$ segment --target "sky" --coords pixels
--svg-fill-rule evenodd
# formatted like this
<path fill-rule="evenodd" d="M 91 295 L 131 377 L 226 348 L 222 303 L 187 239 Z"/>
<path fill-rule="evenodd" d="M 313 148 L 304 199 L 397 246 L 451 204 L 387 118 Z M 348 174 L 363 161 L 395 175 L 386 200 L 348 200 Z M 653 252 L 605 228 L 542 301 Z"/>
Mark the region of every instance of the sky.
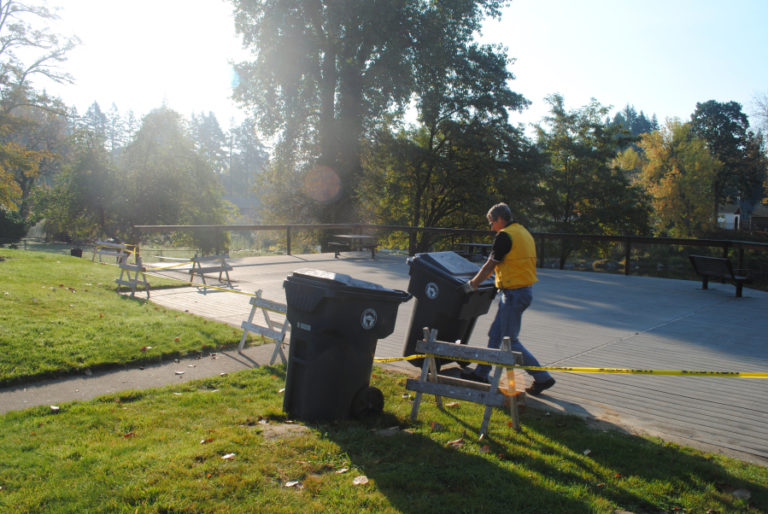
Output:
<path fill-rule="evenodd" d="M 746 115 L 755 112 L 755 97 L 768 95 L 768 0 L 513 0 L 499 21 L 487 21 L 480 40 L 502 44 L 515 61 L 510 68 L 516 77 L 511 87 L 533 103 L 524 113 L 512 113 L 511 122 L 527 125 L 540 122 L 549 110 L 544 97 L 560 92 L 568 110 L 586 106 L 592 98 L 616 111 L 628 104 L 663 123 L 668 118 L 689 119 L 699 101 L 740 102 Z M 78 36 L 81 42 L 63 66 L 76 79 L 73 85 L 40 84 L 82 113 L 96 100 L 104 112 L 114 103 L 123 114 L 132 109 L 138 118 L 165 104 L 185 116 L 214 111 L 223 129 L 241 120 L 244 115 L 230 99 L 233 74 L 230 63 L 246 56 L 234 31 L 231 2 L 217 0 L 48 0 L 48 7 L 60 6 L 57 33 Z"/>

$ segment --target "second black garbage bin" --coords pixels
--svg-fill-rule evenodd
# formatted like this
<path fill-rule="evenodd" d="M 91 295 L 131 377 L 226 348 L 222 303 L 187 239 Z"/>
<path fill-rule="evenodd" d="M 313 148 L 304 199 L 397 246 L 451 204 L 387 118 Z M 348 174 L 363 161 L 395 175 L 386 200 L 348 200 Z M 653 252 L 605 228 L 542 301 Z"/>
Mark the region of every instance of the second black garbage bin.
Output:
<path fill-rule="evenodd" d="M 383 396 L 379 390 L 369 386 L 377 340 L 393 333 L 398 306 L 412 296 L 404 291 L 388 289 L 376 284 L 355 279 L 347 275 L 312 269 L 303 269 L 292 273 L 284 282 L 287 308 L 286 318 L 292 324 L 284 401 L 284 409 L 290 416 L 307 421 L 332 421 L 381 412 L 383 405 Z"/>
<path fill-rule="evenodd" d="M 408 259 L 410 278 L 408 290 L 416 299 L 404 348 L 403 355 L 408 356 L 416 353 L 415 347 L 418 341 L 423 339 L 423 328 L 437 329 L 437 340 L 467 344 L 478 316 L 487 313 L 497 292 L 492 279 L 485 280 L 474 292 L 464 289 L 465 283 L 479 271 L 480 267 L 452 251 L 417 254 Z M 421 366 L 421 359 L 409 361 L 416 366 Z"/>

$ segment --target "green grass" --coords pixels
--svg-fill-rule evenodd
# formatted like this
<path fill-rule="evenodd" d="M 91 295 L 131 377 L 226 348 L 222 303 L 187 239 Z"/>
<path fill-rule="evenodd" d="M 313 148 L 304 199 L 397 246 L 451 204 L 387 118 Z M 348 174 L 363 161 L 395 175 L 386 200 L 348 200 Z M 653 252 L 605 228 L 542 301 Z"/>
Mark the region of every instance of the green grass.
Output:
<path fill-rule="evenodd" d="M 376 369 L 371 382 L 385 393 L 385 414 L 363 422 L 346 421 L 304 428 L 301 423 L 289 424 L 282 413 L 283 366 L 261 368 L 165 388 L 120 393 L 88 402 L 62 405 L 57 413 L 47 406 L 0 415 L 0 509 L 4 512 L 606 512 L 759 512 L 768 510 L 768 469 L 649 439 L 587 428 L 581 420 L 532 410 L 521 414 L 522 432 L 514 432 L 504 412 L 493 414 L 488 437 L 480 442 L 475 435 L 482 417 L 482 406 L 463 402 L 445 412 L 438 411 L 432 398 L 425 396 L 417 423 L 409 420 L 411 400 L 404 396 L 404 376 Z M 367 476 L 368 484 L 354 485 L 358 476 Z M 749 491 L 749 500 L 738 498 L 739 489 Z"/>
<path fill-rule="evenodd" d="M 143 292 L 132 299 L 115 293 L 115 280 L 121 274 L 116 266 L 90 262 L 90 260 L 50 253 L 0 249 L 0 341 L 0 385 L 112 366 L 152 362 L 166 358 L 233 347 L 239 342 L 241 331 L 225 325 L 208 321 L 199 317 L 166 309 L 145 301 Z M 179 282 L 149 277 L 152 288 L 178 286 Z"/>
<path fill-rule="evenodd" d="M 310 426 L 288 422 L 282 412 L 283 366 L 262 368 L 159 389 L 128 391 L 87 402 L 40 407 L 0 415 L 0 512 L 602 512 L 768 512 L 768 469 L 646 438 L 592 429 L 578 419 L 529 410 L 521 415 L 522 431 L 514 432 L 505 413 L 494 413 L 487 438 L 479 442 L 476 436 L 483 407 L 463 402 L 442 412 L 425 396 L 417 423 L 409 420 L 411 400 L 404 387 L 405 377 L 376 369 L 371 382 L 385 393 L 385 414 L 370 420 Z M 67 256 L 1 249 L 0 256 L 0 384 L 103 366 L 123 365 L 237 344 L 240 330 L 116 295 L 113 286 L 117 268 Z M 366 476 L 368 483 L 355 486 L 355 477 Z"/>

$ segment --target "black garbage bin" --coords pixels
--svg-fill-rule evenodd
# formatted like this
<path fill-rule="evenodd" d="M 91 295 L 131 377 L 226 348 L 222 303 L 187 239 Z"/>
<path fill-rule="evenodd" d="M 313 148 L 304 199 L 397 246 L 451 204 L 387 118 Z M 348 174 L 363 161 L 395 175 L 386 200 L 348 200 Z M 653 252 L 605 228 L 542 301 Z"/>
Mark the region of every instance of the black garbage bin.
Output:
<path fill-rule="evenodd" d="M 474 327 L 477 317 L 488 312 L 496 293 L 496 289 L 493 280 L 489 279 L 480 284 L 477 290 L 469 291 L 464 286 L 480 269 L 478 265 L 451 251 L 418 254 L 408 259 L 410 279 L 408 290 L 416 299 L 404 348 L 403 355 L 408 356 L 416 353 L 415 347 L 418 341 L 424 338 L 423 328 L 437 329 L 437 339 L 441 341 L 467 343 Z M 422 366 L 423 359 L 409 360 L 414 366 Z M 440 360 L 441 365 L 452 361 Z"/>
<path fill-rule="evenodd" d="M 74 257 L 82 257 L 83 250 L 80 248 L 72 248 L 70 251 L 70 255 Z"/>
<path fill-rule="evenodd" d="M 331 421 L 380 413 L 383 408 L 383 396 L 380 390 L 369 386 L 377 340 L 393 333 L 398 306 L 412 296 L 404 291 L 388 289 L 376 284 L 354 279 L 347 275 L 312 269 L 303 269 L 292 273 L 284 282 L 287 308 L 286 316 L 291 325 L 290 345 L 283 408 L 292 417 L 308 421 Z"/>

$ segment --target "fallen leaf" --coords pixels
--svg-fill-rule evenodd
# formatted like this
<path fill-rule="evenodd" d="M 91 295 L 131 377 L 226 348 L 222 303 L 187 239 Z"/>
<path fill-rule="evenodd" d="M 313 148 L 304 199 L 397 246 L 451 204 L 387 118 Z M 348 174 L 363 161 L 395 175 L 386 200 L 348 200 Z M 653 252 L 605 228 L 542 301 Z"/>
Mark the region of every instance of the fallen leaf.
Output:
<path fill-rule="evenodd" d="M 743 489 L 737 489 L 732 492 L 732 495 L 736 498 L 740 500 L 748 501 L 751 497 L 751 493 L 749 490 Z"/>
<path fill-rule="evenodd" d="M 583 455 L 587 456 L 591 454 L 591 450 L 590 449 L 586 449 L 582 452 L 583 454 Z"/>
<path fill-rule="evenodd" d="M 444 427 L 440 423 L 436 422 L 432 422 L 431 425 L 431 430 L 434 432 L 438 432 L 443 431 Z"/>
<path fill-rule="evenodd" d="M 343 468 L 342 468 L 336 471 L 336 474 L 343 474 L 348 472 L 349 470 L 349 468 L 345 468 L 347 467 Z"/>
<path fill-rule="evenodd" d="M 454 402 L 449 402 L 444 405 L 447 407 L 454 408 L 459 407 L 459 402 L 453 401 Z"/>
<path fill-rule="evenodd" d="M 278 393 L 281 394 L 283 394 L 285 392 L 285 388 L 280 388 L 282 389 L 279 389 Z"/>
<path fill-rule="evenodd" d="M 125 434 L 124 433 L 123 438 L 131 438 L 135 436 L 134 432 L 129 432 Z"/>
<path fill-rule="evenodd" d="M 182 371 L 177 371 L 176 370 L 175 375 L 182 375 L 186 372 Z"/>
<path fill-rule="evenodd" d="M 489 453 L 490 449 L 490 446 L 488 445 L 484 445 L 479 449 L 480 453 Z"/>
<path fill-rule="evenodd" d="M 369 480 L 366 475 L 362 475 L 355 477 L 353 481 L 353 485 L 363 485 L 368 484 Z"/>
<path fill-rule="evenodd" d="M 291 481 L 289 481 L 285 483 L 285 487 L 294 487 L 299 485 L 300 483 L 299 481 L 295 480 Z"/>
<path fill-rule="evenodd" d="M 232 460 L 235 458 L 236 454 L 234 453 L 229 453 L 222 456 L 223 461 L 224 460 Z"/>
<path fill-rule="evenodd" d="M 200 444 L 207 444 L 214 441 L 214 438 L 209 438 L 207 439 L 202 439 L 200 442 Z"/>
<path fill-rule="evenodd" d="M 60 407 L 55 405 L 51 405 L 50 408 L 50 409 L 53 413 L 57 413 L 60 411 Z"/>
<path fill-rule="evenodd" d="M 400 427 L 398 426 L 394 426 L 392 427 L 386 428 L 384 429 L 374 430 L 375 435 L 382 436 L 391 436 L 396 434 L 400 431 Z"/>
<path fill-rule="evenodd" d="M 447 442 L 447 446 L 449 446 L 455 448 L 461 448 L 465 443 L 464 438 L 460 438 L 455 440 Z"/>

